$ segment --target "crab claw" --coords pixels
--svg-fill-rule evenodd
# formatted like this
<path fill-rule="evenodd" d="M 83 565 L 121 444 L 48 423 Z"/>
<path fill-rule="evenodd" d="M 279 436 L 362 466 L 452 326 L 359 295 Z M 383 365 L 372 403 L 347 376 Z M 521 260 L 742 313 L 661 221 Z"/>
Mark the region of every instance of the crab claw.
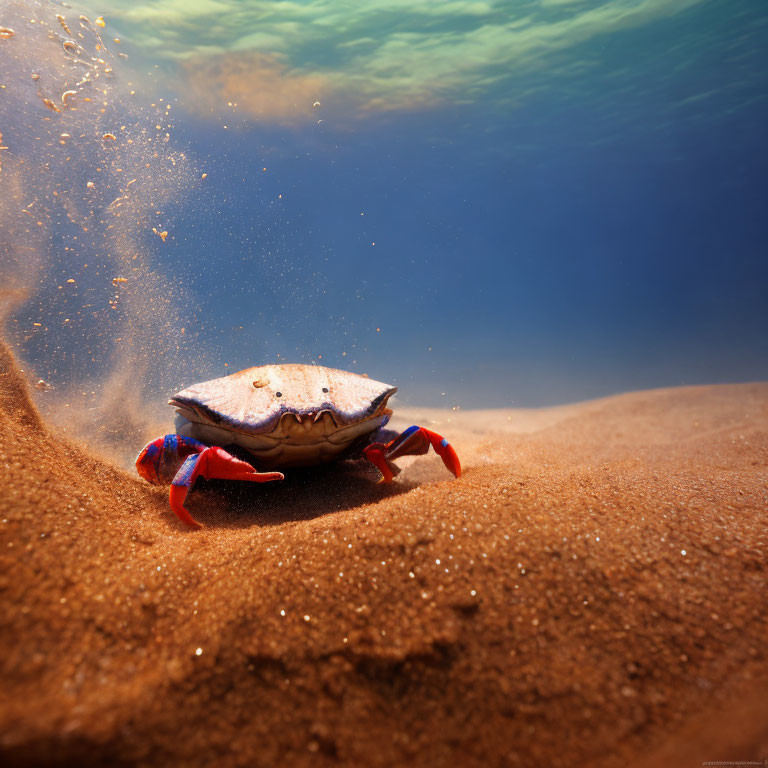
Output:
<path fill-rule="evenodd" d="M 198 477 L 209 479 L 222 479 L 264 482 L 284 479 L 284 474 L 277 472 L 259 473 L 248 463 L 236 458 L 220 447 L 208 447 L 200 452 L 188 456 L 172 480 L 169 496 L 171 509 L 181 521 L 194 528 L 201 528 L 201 524 L 194 520 L 184 505 L 188 493 Z"/>
<path fill-rule="evenodd" d="M 372 443 L 363 450 L 364 456 L 370 461 L 382 472 L 382 482 L 390 482 L 399 470 L 392 462 L 400 456 L 409 455 L 421 455 L 428 452 L 430 445 L 441 458 L 445 466 L 458 478 L 461 473 L 461 467 L 459 459 L 455 451 L 448 441 L 439 434 L 425 428 L 417 426 L 411 426 L 394 439 L 388 443 Z"/>

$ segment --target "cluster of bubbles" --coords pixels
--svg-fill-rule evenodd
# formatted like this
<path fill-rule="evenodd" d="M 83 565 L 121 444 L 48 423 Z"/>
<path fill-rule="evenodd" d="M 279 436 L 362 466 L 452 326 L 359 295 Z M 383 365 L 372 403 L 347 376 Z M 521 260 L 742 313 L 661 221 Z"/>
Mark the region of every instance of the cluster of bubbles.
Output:
<path fill-rule="evenodd" d="M 40 407 L 61 429 L 86 438 L 123 460 L 155 427 L 146 404 L 186 380 L 195 366 L 194 313 L 177 282 L 161 276 L 162 250 L 174 245 L 173 223 L 168 208 L 180 203 L 202 180 L 183 150 L 171 141 L 173 101 L 150 91 L 130 68 L 118 37 L 108 34 L 109 22 L 101 17 L 92 20 L 63 4 L 45 1 L 4 3 L 0 11 L 0 300 L 5 333 L 38 383 Z"/>

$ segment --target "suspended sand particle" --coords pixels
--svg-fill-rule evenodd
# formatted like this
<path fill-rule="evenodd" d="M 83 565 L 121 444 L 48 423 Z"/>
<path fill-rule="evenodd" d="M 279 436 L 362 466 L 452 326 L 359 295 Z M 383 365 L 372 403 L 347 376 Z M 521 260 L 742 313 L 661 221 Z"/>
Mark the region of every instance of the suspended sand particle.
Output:
<path fill-rule="evenodd" d="M 86 185 L 88 189 L 89 188 L 93 188 L 95 186 L 93 181 L 88 181 Z"/>
<path fill-rule="evenodd" d="M 70 283 L 74 283 L 76 282 L 75 279 L 71 278 L 70 278 L 65 282 Z"/>
<path fill-rule="evenodd" d="M 38 73 L 32 73 L 31 76 L 32 80 L 35 81 L 39 80 L 40 76 Z"/>
<path fill-rule="evenodd" d="M 0 38 L 8 39 L 14 36 L 15 33 L 13 29 L 2 27 L 0 27 Z"/>
<path fill-rule="evenodd" d="M 56 17 L 64 30 L 67 34 L 72 35 L 71 31 L 67 24 L 64 16 L 60 14 L 57 14 Z"/>
<path fill-rule="evenodd" d="M 62 103 L 65 107 L 69 106 L 68 102 L 70 98 L 78 93 L 73 90 L 69 90 L 62 93 L 61 99 Z"/>
<path fill-rule="evenodd" d="M 128 279 L 123 277 L 113 277 L 112 280 L 113 285 L 117 285 L 120 283 L 124 283 L 128 282 Z"/>
<path fill-rule="evenodd" d="M 99 27 L 104 28 L 106 25 L 106 23 L 103 17 L 104 16 L 100 16 L 96 18 L 94 23 Z"/>
<path fill-rule="evenodd" d="M 117 138 L 115 134 L 111 133 L 105 133 L 102 137 L 102 141 L 106 142 L 109 141 L 117 141 Z"/>
<path fill-rule="evenodd" d="M 39 379 L 35 385 L 36 389 L 42 391 L 46 391 L 52 388 L 48 382 L 43 379 Z"/>
<path fill-rule="evenodd" d="M 201 179 L 206 179 L 208 175 L 207 173 L 203 173 L 201 177 Z"/>
<path fill-rule="evenodd" d="M 52 100 L 46 97 L 41 96 L 40 98 L 45 106 L 55 112 L 59 113 L 61 110 Z"/>
<path fill-rule="evenodd" d="M 159 231 L 155 228 L 153 226 L 153 232 L 161 238 L 164 243 L 168 235 L 168 231 Z"/>

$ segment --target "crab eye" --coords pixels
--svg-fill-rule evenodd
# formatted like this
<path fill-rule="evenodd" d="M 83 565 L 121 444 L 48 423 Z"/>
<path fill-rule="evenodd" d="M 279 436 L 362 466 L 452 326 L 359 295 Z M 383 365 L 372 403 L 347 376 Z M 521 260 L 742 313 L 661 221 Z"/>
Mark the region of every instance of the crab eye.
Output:
<path fill-rule="evenodd" d="M 277 398 L 282 397 L 282 392 L 275 392 Z"/>
<path fill-rule="evenodd" d="M 322 390 L 323 393 L 328 393 L 329 391 L 330 390 L 326 387 L 323 387 Z"/>

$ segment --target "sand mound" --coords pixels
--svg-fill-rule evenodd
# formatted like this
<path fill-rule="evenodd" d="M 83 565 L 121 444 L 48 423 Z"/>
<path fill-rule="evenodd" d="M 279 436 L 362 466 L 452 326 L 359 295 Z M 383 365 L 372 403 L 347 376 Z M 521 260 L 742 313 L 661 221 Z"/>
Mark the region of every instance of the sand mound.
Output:
<path fill-rule="evenodd" d="M 58 442 L 40 420 L 10 354 L 0 348 L 0 659 L 0 756 L 4 765 L 306 765 L 622 765 L 650 754 L 648 765 L 699 765 L 702 760 L 760 758 L 768 749 L 768 707 L 759 693 L 766 683 L 768 384 L 651 391 L 543 411 L 450 412 L 422 410 L 405 414 L 448 433 L 467 466 L 464 477 L 454 482 L 432 456 L 410 462 L 399 485 L 384 489 L 351 467 L 296 473 L 285 484 L 265 490 L 210 483 L 196 492 L 192 511 L 209 526 L 200 533 L 184 530 L 166 509 L 165 496 L 71 443 Z"/>

